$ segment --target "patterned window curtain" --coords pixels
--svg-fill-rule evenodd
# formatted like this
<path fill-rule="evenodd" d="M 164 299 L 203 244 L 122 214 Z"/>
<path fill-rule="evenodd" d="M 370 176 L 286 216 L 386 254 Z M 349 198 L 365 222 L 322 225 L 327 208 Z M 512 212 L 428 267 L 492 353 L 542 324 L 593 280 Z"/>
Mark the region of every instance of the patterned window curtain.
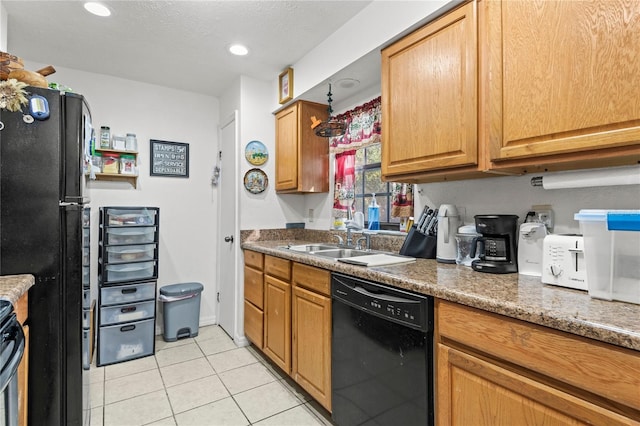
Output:
<path fill-rule="evenodd" d="M 392 193 L 392 197 L 391 216 L 394 217 L 407 218 L 413 215 L 413 184 L 401 183 L 397 183 L 391 183 Z"/>
<path fill-rule="evenodd" d="M 342 114 L 336 116 L 335 119 L 346 121 L 346 131 L 344 135 L 338 137 L 330 138 L 330 148 L 332 152 L 337 153 L 353 150 L 369 145 L 380 142 L 381 126 L 381 107 L 380 102 L 381 98 L 378 97 L 366 103 Z"/>
<path fill-rule="evenodd" d="M 381 128 L 382 122 L 380 96 L 366 103 L 342 114 L 335 116 L 336 119 L 346 121 L 347 126 L 345 134 L 338 137 L 330 138 L 330 149 L 335 155 L 335 179 L 333 213 L 334 218 L 346 218 L 348 209 L 353 208 L 355 188 L 355 150 L 377 143 L 381 143 Z M 413 184 L 391 183 L 392 197 L 391 216 L 405 218 L 413 215 Z"/>
<path fill-rule="evenodd" d="M 335 178 L 334 191 L 333 218 L 346 218 L 348 209 L 353 207 L 354 200 L 355 170 L 355 150 L 351 150 L 336 154 L 335 163 Z"/>

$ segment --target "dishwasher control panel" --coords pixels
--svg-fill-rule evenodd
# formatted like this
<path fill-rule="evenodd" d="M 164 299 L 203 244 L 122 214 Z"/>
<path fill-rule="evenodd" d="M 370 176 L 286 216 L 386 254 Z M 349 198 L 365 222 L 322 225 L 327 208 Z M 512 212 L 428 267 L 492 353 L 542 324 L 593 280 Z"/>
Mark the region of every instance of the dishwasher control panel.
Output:
<path fill-rule="evenodd" d="M 390 319 L 396 322 L 404 324 L 420 330 L 430 331 L 433 327 L 433 298 L 413 293 L 352 277 L 336 274 L 332 274 L 332 298 L 359 309 L 372 313 L 377 316 Z"/>

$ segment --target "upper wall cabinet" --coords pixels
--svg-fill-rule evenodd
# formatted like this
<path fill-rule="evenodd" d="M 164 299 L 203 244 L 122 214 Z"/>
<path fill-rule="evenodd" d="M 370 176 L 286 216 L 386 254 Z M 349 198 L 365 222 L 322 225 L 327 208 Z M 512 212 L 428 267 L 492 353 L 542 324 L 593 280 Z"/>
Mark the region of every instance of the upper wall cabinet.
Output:
<path fill-rule="evenodd" d="M 469 3 L 410 34 L 382 51 L 382 114 L 384 122 L 382 129 L 382 173 L 385 178 L 420 181 L 441 171 L 455 169 L 456 173 L 478 173 L 479 163 L 477 121 L 478 113 L 477 90 L 477 20 L 475 3 Z"/>
<path fill-rule="evenodd" d="M 481 55 L 486 66 L 487 90 L 486 129 L 492 170 L 522 172 L 637 163 L 640 157 L 640 1 L 487 1 L 479 3 L 486 15 L 485 36 L 486 54 Z"/>
<path fill-rule="evenodd" d="M 317 137 L 311 127 L 311 117 L 314 116 L 321 120 L 326 120 L 328 116 L 327 105 L 303 101 L 299 101 L 278 112 L 275 117 L 276 121 L 276 180 L 275 187 L 277 193 L 308 193 L 329 192 L 329 142 L 327 138 Z"/>
<path fill-rule="evenodd" d="M 640 1 L 574 1 L 551 0 L 547 1 L 480 1 L 467 3 L 382 50 L 383 173 L 384 179 L 411 182 L 428 182 L 510 174 L 635 164 L 640 161 L 640 11 Z"/>

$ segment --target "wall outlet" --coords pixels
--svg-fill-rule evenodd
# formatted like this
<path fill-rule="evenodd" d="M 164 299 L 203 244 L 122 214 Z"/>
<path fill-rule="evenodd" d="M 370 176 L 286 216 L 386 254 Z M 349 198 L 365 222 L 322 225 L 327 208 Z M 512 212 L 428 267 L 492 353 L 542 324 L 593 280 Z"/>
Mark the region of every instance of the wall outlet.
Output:
<path fill-rule="evenodd" d="M 313 222 L 314 220 L 314 209 L 308 209 L 308 217 L 309 222 Z"/>
<path fill-rule="evenodd" d="M 534 216 L 532 217 L 531 221 L 544 223 L 547 229 L 548 233 L 552 233 L 554 225 L 554 214 L 551 205 L 534 205 L 531 207 L 531 211 L 534 212 Z"/>

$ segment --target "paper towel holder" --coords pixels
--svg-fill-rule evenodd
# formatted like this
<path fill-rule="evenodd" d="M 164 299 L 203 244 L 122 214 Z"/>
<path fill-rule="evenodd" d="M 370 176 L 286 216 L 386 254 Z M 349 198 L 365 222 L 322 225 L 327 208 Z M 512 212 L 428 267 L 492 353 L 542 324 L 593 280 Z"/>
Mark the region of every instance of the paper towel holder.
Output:
<path fill-rule="evenodd" d="M 531 185 L 535 187 L 542 187 L 545 189 L 559 189 L 582 188 L 627 185 L 640 185 L 640 166 L 635 165 L 613 168 L 603 168 L 592 170 L 569 171 L 548 176 L 538 176 L 531 178 Z"/>

